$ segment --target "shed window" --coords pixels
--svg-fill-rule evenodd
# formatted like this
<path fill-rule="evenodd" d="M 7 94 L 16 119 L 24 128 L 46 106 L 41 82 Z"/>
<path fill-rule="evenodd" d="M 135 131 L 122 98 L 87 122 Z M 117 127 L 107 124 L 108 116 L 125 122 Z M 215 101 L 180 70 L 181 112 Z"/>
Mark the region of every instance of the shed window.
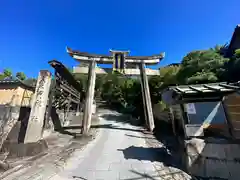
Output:
<path fill-rule="evenodd" d="M 201 124 L 204 129 L 204 132 L 205 136 L 210 133 L 210 134 L 213 133 L 217 132 L 219 134 L 226 134 L 228 131 L 228 127 L 224 110 L 222 103 L 223 102 L 217 101 L 219 102 L 198 102 L 194 103 L 195 113 L 191 113 L 187 112 L 188 119 L 188 123 L 191 124 Z M 187 111 L 186 104 L 185 106 L 185 110 Z"/>

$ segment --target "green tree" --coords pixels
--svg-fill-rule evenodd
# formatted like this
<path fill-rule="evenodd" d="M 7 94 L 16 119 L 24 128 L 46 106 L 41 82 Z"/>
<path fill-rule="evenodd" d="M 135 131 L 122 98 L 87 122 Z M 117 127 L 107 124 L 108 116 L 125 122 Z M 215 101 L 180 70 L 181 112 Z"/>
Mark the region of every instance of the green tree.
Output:
<path fill-rule="evenodd" d="M 236 53 L 230 58 L 230 61 L 225 64 L 225 68 L 223 72 L 223 76 L 225 81 L 231 82 L 235 82 L 240 80 L 240 70 L 239 72 L 240 66 L 240 49 L 238 49 L 234 52 Z"/>
<path fill-rule="evenodd" d="M 25 80 L 24 79 L 24 83 L 30 86 L 36 86 L 37 82 L 37 79 L 33 78 L 29 78 Z"/>
<path fill-rule="evenodd" d="M 160 75 L 158 76 L 152 76 L 149 80 L 149 86 L 151 94 L 151 98 L 153 102 L 154 103 L 158 103 L 161 99 L 161 90 L 162 90 L 168 86 L 170 85 L 174 85 L 178 84 L 177 77 L 178 72 L 180 68 L 180 65 L 172 65 L 174 66 L 169 66 L 160 68 Z"/>
<path fill-rule="evenodd" d="M 181 64 L 181 68 L 178 73 L 178 82 L 181 84 L 189 84 L 200 83 L 215 82 L 220 81 L 224 71 L 224 66 L 226 62 L 230 59 L 225 58 L 215 49 L 208 49 L 210 50 L 200 51 L 194 51 L 187 54 L 183 59 Z"/>
<path fill-rule="evenodd" d="M 7 68 L 8 69 L 4 69 L 3 73 L 4 79 L 12 79 L 13 77 L 12 78 L 12 73 L 11 69 Z"/>
<path fill-rule="evenodd" d="M 16 75 L 17 78 L 21 80 L 25 80 L 26 79 L 26 75 L 22 72 L 17 72 Z"/>
<path fill-rule="evenodd" d="M 4 80 L 4 74 L 2 74 L 4 73 L 0 74 L 0 80 Z"/>

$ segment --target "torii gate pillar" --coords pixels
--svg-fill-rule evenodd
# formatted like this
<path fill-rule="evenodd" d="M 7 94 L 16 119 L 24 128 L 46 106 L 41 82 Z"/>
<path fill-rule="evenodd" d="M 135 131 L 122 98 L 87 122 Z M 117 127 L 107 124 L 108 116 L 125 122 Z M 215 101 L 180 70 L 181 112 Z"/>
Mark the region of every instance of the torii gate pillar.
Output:
<path fill-rule="evenodd" d="M 96 73 L 96 61 L 90 61 L 90 64 L 88 72 L 88 80 L 86 96 L 85 100 L 84 109 L 83 124 L 82 122 L 83 127 L 82 130 L 82 134 L 87 134 L 90 128 L 91 124 L 92 111 L 92 107 L 94 96 L 95 87 Z"/>
<path fill-rule="evenodd" d="M 141 88 L 142 92 L 143 106 L 145 118 L 146 125 L 149 129 L 152 132 L 154 129 L 155 128 L 153 114 L 151 100 L 150 92 L 149 87 L 148 80 L 145 68 L 145 63 L 143 62 L 139 64 L 140 73 L 141 79 Z"/>

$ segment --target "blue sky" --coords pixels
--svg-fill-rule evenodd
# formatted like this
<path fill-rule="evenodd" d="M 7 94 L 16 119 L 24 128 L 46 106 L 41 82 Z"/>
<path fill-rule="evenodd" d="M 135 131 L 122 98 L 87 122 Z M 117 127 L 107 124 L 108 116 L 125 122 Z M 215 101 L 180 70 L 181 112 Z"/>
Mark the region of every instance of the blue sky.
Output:
<path fill-rule="evenodd" d="M 66 53 L 66 46 L 83 51 L 95 53 L 108 54 L 108 50 L 112 48 L 117 49 L 130 50 L 132 55 L 150 55 L 162 52 L 166 52 L 166 57 L 157 67 L 171 63 L 180 61 L 188 52 L 193 50 L 210 48 L 218 44 L 224 44 L 229 41 L 236 25 L 240 23 L 240 17 L 239 13 L 240 1 L 236 0 L 161 0 L 84 0 L 33 0 L 9 0 L 5 1 L 0 1 L 0 69 L 5 68 L 11 68 L 14 72 L 23 71 L 29 76 L 37 76 L 39 69 L 51 69 L 47 62 L 55 58 L 70 67 L 79 64 Z"/>

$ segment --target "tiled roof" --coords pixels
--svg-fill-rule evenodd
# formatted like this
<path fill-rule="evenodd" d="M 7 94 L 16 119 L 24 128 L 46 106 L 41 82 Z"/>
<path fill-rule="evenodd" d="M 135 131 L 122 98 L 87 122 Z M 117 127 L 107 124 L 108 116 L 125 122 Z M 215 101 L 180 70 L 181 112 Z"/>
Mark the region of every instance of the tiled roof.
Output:
<path fill-rule="evenodd" d="M 165 103 L 170 105 L 173 104 L 180 104 L 184 102 L 203 101 L 214 100 L 218 101 L 223 97 L 232 93 L 239 91 L 240 89 L 239 83 L 232 84 L 228 84 L 224 82 L 219 83 L 199 84 L 191 85 L 171 86 L 162 91 L 161 94 L 162 99 Z"/>
<path fill-rule="evenodd" d="M 4 79 L 6 80 L 0 80 L 0 84 L 13 83 L 19 83 L 19 81 L 17 80 L 10 80 Z"/>
<path fill-rule="evenodd" d="M 35 90 L 35 87 L 25 84 L 23 81 L 17 79 L 13 80 L 9 80 L 5 79 L 6 80 L 0 80 L 0 85 L 3 84 L 14 84 L 25 87 L 26 88 L 31 90 Z"/>
<path fill-rule="evenodd" d="M 240 90 L 240 86 L 237 85 L 239 84 L 228 84 L 224 82 L 220 82 L 222 83 L 218 83 L 200 84 L 190 85 L 172 86 L 168 87 L 168 90 L 172 90 L 179 94 L 192 94 L 205 93 L 209 93 L 218 92 L 216 93 L 223 92 L 233 92 L 237 90 Z"/>

